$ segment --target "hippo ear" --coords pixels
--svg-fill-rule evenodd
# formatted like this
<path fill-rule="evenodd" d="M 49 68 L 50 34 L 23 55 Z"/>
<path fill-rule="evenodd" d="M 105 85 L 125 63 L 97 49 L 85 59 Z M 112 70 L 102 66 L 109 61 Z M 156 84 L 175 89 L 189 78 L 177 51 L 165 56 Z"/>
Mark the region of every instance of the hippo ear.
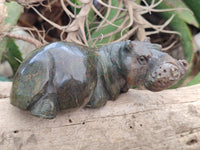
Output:
<path fill-rule="evenodd" d="M 162 47 L 160 44 L 152 44 L 152 47 L 153 49 L 161 51 Z"/>
<path fill-rule="evenodd" d="M 150 43 L 150 39 L 151 41 L 150 37 L 146 37 L 143 42 L 147 42 Z"/>
<path fill-rule="evenodd" d="M 134 50 L 137 45 L 138 44 L 131 41 L 128 41 L 126 48 L 126 50 L 130 52 L 130 51 Z"/>

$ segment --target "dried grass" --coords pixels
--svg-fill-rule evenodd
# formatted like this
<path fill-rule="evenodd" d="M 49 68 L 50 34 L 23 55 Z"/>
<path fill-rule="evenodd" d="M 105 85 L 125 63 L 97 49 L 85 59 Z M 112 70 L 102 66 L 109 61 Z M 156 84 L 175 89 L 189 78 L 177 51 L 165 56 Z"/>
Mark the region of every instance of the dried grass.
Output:
<path fill-rule="evenodd" d="M 44 5 L 42 0 L 18 0 L 18 2 L 27 7 L 27 6 L 33 10 L 44 20 L 49 23 L 52 27 L 57 29 L 61 31 L 60 35 L 60 39 L 64 41 L 68 41 L 73 42 L 84 45 L 89 45 L 88 42 L 92 43 L 92 46 L 95 46 L 96 42 L 104 38 L 108 38 L 117 33 L 121 33 L 121 37 L 117 39 L 111 40 L 106 44 L 129 39 L 131 36 L 135 34 L 137 39 L 143 41 L 147 36 L 161 32 L 166 33 L 170 33 L 179 34 L 178 32 L 166 30 L 165 27 L 169 25 L 174 16 L 173 16 L 162 25 L 155 25 L 147 21 L 143 16 L 143 15 L 147 13 L 156 12 L 173 11 L 178 9 L 171 9 L 159 10 L 154 8 L 159 5 L 163 0 L 159 0 L 158 2 L 152 1 L 149 6 L 146 1 L 142 0 L 145 5 L 144 6 L 136 4 L 133 0 L 119 0 L 119 4 L 118 7 L 111 5 L 111 0 L 108 0 L 108 3 L 106 3 L 101 0 L 97 0 L 98 4 L 105 8 L 106 11 L 104 15 L 101 10 L 97 9 L 93 3 L 93 0 L 79 0 L 81 4 L 77 5 L 73 3 L 69 0 L 55 0 L 48 3 Z M 59 1 L 64 12 L 70 19 L 69 23 L 65 25 L 60 25 L 52 21 L 46 17 L 40 12 L 36 8 L 35 6 L 41 5 L 49 9 L 53 12 L 55 10 L 51 10 L 51 6 L 55 1 L 57 2 Z M 90 24 L 88 20 L 88 16 L 91 9 L 95 12 L 96 16 L 98 16 L 101 21 L 97 22 L 93 21 L 97 24 L 93 28 L 89 28 Z M 98 37 L 92 38 L 91 33 L 99 31 L 110 25 L 117 28 L 116 30 L 106 34 L 102 34 L 100 33 Z M 40 44 L 36 41 L 32 41 L 36 46 L 40 46 L 46 42 L 43 36 L 39 36 L 40 38 Z M 116 14 L 112 19 L 108 19 L 110 13 L 112 9 L 118 10 Z M 80 9 L 79 13 L 74 13 L 66 6 L 71 6 L 76 9 Z M 1 15 L 1 10 L 5 11 L 3 15 L 7 14 L 6 9 L 4 5 L 0 4 L 0 17 Z M 122 19 L 123 16 L 123 22 L 119 25 L 115 24 L 116 20 Z M 2 23 L 6 16 L 0 18 L 0 27 L 4 23 Z M 4 28 L 0 28 L 0 32 L 1 34 L 5 29 L 5 25 Z M 62 38 L 64 34 L 67 34 L 66 38 Z M 155 31 L 146 31 L 150 28 Z M 119 15 L 124 13 L 124 16 Z"/>

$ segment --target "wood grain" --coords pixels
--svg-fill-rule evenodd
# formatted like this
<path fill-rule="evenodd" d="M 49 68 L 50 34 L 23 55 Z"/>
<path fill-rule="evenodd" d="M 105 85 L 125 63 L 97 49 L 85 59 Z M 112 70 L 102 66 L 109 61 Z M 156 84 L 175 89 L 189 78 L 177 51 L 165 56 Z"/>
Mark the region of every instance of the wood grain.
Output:
<path fill-rule="evenodd" d="M 2 96 L 0 99 L 0 150 L 85 150 L 148 150 L 200 150 L 200 84 L 193 86 L 153 93 L 149 91 L 131 90 L 127 93 L 122 95 L 115 101 L 109 101 L 105 107 L 96 110 L 90 109 L 80 109 L 76 111 L 70 112 L 65 111 L 59 112 L 55 119 L 49 120 L 33 117 L 27 111 L 23 111 L 13 106 L 9 102 L 9 94 L 11 86 L 11 83 L 5 82 L 0 82 L 0 92 Z"/>

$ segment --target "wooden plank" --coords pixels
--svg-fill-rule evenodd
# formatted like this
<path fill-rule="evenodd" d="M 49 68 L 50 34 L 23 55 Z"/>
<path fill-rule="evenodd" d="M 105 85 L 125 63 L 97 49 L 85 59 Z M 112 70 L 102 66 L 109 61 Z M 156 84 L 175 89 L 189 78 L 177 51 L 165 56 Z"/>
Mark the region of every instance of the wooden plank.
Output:
<path fill-rule="evenodd" d="M 90 109 L 82 109 L 72 112 L 63 111 L 58 113 L 55 119 L 49 120 L 33 117 L 27 111 L 23 111 L 13 106 L 9 102 L 9 97 L 5 98 L 0 98 L 0 150 L 42 150 L 46 149 L 53 150 L 90 150 L 101 149 L 110 150 L 117 149 L 144 150 L 200 150 L 200 84 L 193 86 L 153 93 L 149 91 L 131 90 L 127 93 L 121 95 L 115 102 L 109 101 L 105 107 L 96 110 Z M 0 82 L 0 93 L 5 97 L 7 97 L 12 83 Z"/>

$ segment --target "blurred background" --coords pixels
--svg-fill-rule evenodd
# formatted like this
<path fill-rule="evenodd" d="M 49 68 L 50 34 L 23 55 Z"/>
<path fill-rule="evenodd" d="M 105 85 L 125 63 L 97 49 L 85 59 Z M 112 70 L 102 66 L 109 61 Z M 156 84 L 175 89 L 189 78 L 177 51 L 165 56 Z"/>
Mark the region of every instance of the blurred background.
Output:
<path fill-rule="evenodd" d="M 187 86 L 200 83 L 200 8 L 200 1 L 194 0 L 108 0 L 28 0 L 30 1 L 22 0 L 10 1 L 0 0 L 0 81 L 12 81 L 14 75 L 23 60 L 29 53 L 38 48 L 52 42 L 59 41 L 66 41 L 73 42 L 90 47 L 95 47 L 97 48 L 114 42 L 126 40 L 136 40 L 143 41 L 145 38 L 150 37 L 151 42 L 161 44 L 163 48 L 162 50 L 168 53 L 172 56 L 178 59 L 186 59 L 190 65 L 190 69 L 183 79 L 176 85 L 172 88 L 183 86 Z"/>

